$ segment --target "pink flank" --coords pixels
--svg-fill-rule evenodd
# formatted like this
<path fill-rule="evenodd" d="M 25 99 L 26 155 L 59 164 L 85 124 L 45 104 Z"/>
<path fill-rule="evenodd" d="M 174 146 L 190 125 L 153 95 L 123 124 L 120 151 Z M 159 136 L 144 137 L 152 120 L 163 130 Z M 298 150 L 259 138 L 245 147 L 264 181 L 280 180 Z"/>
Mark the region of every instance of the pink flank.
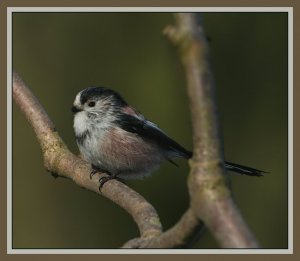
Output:
<path fill-rule="evenodd" d="M 139 175 L 144 176 L 150 171 L 158 167 L 161 162 L 163 158 L 156 144 L 152 143 L 147 143 L 142 140 L 137 134 L 127 132 L 117 127 L 110 130 L 105 137 L 105 140 L 102 145 L 101 151 L 106 153 L 103 153 L 102 157 L 105 158 L 105 162 L 109 162 L 111 166 L 118 168 L 122 173 L 131 174 L 127 177 Z"/>

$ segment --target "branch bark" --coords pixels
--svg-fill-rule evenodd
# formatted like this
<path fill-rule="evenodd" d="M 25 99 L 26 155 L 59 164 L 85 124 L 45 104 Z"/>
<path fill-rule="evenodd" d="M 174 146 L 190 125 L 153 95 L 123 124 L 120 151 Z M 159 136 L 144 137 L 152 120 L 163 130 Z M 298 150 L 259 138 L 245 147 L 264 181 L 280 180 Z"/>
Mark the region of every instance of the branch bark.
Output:
<path fill-rule="evenodd" d="M 165 33 L 173 43 L 177 46 L 182 63 L 185 70 L 187 82 L 187 89 L 191 114 L 193 134 L 193 142 L 194 150 L 193 157 L 190 161 L 191 172 L 190 173 L 188 183 L 192 209 L 198 218 L 202 220 L 223 248 L 259 248 L 258 244 L 248 227 L 242 218 L 232 199 L 224 178 L 224 167 L 219 136 L 214 94 L 214 84 L 208 56 L 208 47 L 202 25 L 200 15 L 189 13 L 180 13 L 175 14 L 176 26 L 169 26 L 165 29 Z"/>

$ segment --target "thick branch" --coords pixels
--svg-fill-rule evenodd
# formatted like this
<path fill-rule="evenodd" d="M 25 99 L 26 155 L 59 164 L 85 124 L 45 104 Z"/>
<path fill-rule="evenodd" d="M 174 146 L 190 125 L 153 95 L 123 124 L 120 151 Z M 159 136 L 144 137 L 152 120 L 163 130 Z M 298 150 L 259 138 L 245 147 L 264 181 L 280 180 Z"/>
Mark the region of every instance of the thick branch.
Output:
<path fill-rule="evenodd" d="M 243 220 L 231 197 L 230 192 L 225 183 L 222 166 L 222 156 L 217 121 L 214 94 L 214 86 L 208 58 L 208 48 L 199 15 L 188 13 L 176 14 L 176 26 L 170 26 L 166 28 L 165 33 L 178 48 L 181 60 L 185 70 L 187 81 L 187 87 L 192 121 L 194 152 L 192 160 L 190 160 L 191 171 L 188 182 L 192 209 L 211 231 L 222 247 L 233 248 L 257 248 L 258 245 L 254 237 Z"/>
<path fill-rule="evenodd" d="M 140 195 L 122 183 L 115 180 L 105 183 L 100 193 L 98 188 L 99 184 L 98 179 L 105 174 L 100 174 L 94 175 L 92 179 L 88 178 L 91 170 L 90 165 L 70 152 L 55 130 L 54 125 L 51 121 L 41 105 L 24 83 L 18 75 L 14 72 L 13 77 L 13 98 L 30 123 L 34 130 L 42 148 L 44 159 L 44 164 L 49 171 L 55 173 L 60 176 L 66 177 L 71 179 L 80 186 L 95 192 L 108 198 L 126 210 L 133 218 L 137 224 L 142 238 L 150 238 L 161 234 L 162 227 L 158 216 L 154 208 Z"/>

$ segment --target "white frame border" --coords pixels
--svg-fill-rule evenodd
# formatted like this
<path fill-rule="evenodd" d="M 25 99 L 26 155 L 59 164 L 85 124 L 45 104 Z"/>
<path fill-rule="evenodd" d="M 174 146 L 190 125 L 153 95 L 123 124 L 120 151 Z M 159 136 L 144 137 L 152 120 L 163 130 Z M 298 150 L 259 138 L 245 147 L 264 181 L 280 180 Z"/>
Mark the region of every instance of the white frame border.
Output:
<path fill-rule="evenodd" d="M 293 8 L 291 7 L 8 7 L 7 10 L 7 254 L 293 254 Z M 114 249 L 13 249 L 12 246 L 12 84 L 12 23 L 12 12 L 287 12 L 288 14 L 288 155 L 288 200 L 288 249 L 208 249 Z"/>

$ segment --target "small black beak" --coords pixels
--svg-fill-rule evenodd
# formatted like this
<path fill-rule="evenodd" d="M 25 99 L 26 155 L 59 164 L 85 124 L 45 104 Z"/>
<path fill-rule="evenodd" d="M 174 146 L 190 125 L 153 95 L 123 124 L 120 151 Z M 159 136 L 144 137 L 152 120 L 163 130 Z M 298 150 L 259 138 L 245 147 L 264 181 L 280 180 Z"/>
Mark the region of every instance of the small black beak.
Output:
<path fill-rule="evenodd" d="M 74 113 L 72 114 L 76 114 L 78 112 L 83 111 L 75 106 L 72 106 L 71 111 Z"/>

